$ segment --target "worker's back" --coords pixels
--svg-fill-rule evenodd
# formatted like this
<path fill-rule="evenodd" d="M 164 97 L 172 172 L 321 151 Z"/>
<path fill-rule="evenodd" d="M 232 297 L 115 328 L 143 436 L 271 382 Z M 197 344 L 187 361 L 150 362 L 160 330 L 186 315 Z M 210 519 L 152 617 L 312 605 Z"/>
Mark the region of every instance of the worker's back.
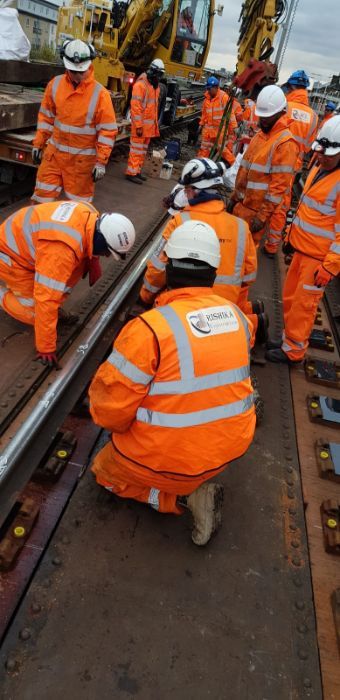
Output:
<path fill-rule="evenodd" d="M 296 141 L 299 147 L 299 156 L 295 170 L 300 170 L 302 165 L 304 153 L 308 153 L 314 140 L 318 127 L 318 119 L 316 114 L 309 105 L 308 98 L 308 94 L 306 89 L 300 88 L 287 93 L 287 106 L 288 126 Z"/>

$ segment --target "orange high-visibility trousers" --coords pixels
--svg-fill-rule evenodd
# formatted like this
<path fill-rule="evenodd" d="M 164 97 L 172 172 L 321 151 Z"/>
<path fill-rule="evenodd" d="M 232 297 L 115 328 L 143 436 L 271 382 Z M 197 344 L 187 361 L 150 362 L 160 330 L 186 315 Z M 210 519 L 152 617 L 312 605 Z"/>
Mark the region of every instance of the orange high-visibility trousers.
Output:
<path fill-rule="evenodd" d="M 130 141 L 130 148 L 127 166 L 125 173 L 126 175 L 135 176 L 140 173 L 144 163 L 150 141 L 150 138 L 143 137 L 131 136 Z"/>
<path fill-rule="evenodd" d="M 32 198 L 33 201 L 41 203 L 46 202 L 51 202 L 59 198 L 62 189 L 67 198 L 74 201 L 87 202 L 91 202 L 94 195 L 94 182 L 92 176 L 92 171 L 96 162 L 96 156 L 82 156 L 72 155 L 55 151 L 52 146 L 47 146 L 43 156 L 43 159 L 38 169 L 35 189 Z"/>
<path fill-rule="evenodd" d="M 209 472 L 209 477 L 186 477 L 182 476 L 177 479 L 167 477 L 166 474 L 145 469 L 145 475 L 136 474 L 136 469 L 129 470 L 129 460 L 118 452 L 110 440 L 96 456 L 91 468 L 96 477 L 96 482 L 121 498 L 132 499 L 149 505 L 159 512 L 181 515 L 184 509 L 177 503 L 178 497 L 190 494 L 206 481 L 225 469 L 225 465 L 213 472 Z"/>
<path fill-rule="evenodd" d="M 283 290 L 284 327 L 282 349 L 292 361 L 302 360 L 306 352 L 310 334 L 312 330 L 318 305 L 323 295 L 325 287 L 319 288 L 315 286 L 314 277 L 314 272 L 320 266 L 320 261 L 295 252 L 291 263 L 289 267 Z"/>
<path fill-rule="evenodd" d="M 17 320 L 30 325 L 34 325 L 34 300 L 33 296 L 34 284 L 34 271 L 26 270 L 18 266 L 13 261 L 10 267 L 0 259 L 0 280 L 5 282 L 6 286 L 0 285 L 0 302 L 1 306 L 6 312 Z"/>

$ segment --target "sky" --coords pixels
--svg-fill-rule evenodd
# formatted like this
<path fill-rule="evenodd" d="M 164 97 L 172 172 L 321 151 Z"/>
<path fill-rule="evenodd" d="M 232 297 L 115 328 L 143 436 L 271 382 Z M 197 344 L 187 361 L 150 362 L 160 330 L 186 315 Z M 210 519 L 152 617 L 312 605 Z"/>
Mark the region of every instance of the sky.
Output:
<path fill-rule="evenodd" d="M 316 80 L 327 82 L 330 75 L 340 73 L 340 0 L 300 0 L 280 72 L 280 82 L 284 82 L 294 70 L 303 69 Z M 215 0 L 216 5 L 223 4 L 224 9 L 222 18 L 215 14 L 212 42 L 207 64 L 209 67 L 216 68 L 224 67 L 228 70 L 235 71 L 239 25 L 238 20 L 243 0 Z M 280 29 L 276 36 L 274 47 L 277 47 L 281 33 Z"/>

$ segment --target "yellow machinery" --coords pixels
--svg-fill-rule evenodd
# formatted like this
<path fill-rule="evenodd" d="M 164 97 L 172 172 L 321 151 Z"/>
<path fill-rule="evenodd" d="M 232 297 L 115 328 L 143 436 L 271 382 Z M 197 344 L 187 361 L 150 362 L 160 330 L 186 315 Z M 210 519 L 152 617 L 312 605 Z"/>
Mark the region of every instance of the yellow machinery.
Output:
<path fill-rule="evenodd" d="M 240 17 L 240 31 L 238 43 L 238 54 L 237 73 L 239 74 L 243 72 L 252 58 L 259 60 L 266 60 L 271 56 L 274 37 L 279 27 L 278 21 L 286 4 L 279 0 L 245 0 L 242 6 Z"/>
<path fill-rule="evenodd" d="M 126 2 L 114 0 L 70 0 L 70 4 L 60 8 L 57 31 L 57 42 L 60 47 L 66 38 L 76 38 L 91 42 L 97 51 L 97 57 L 94 62 L 95 74 L 98 81 L 114 92 L 127 94 L 128 84 L 134 80 L 130 73 L 140 74 L 154 58 L 161 58 L 164 62 L 167 76 L 186 78 L 197 81 L 201 78 L 210 47 L 214 10 L 214 0 L 131 0 Z"/>

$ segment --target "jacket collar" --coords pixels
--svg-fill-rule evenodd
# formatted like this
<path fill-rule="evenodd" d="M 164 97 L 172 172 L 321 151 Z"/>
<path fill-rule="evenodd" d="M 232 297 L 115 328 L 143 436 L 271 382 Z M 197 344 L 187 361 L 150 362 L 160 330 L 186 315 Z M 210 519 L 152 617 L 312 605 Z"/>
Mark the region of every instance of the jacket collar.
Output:
<path fill-rule="evenodd" d="M 306 89 L 302 88 L 297 89 L 290 92 L 286 95 L 287 102 L 293 102 L 303 104 L 309 106 L 309 104 L 308 93 Z"/>
<path fill-rule="evenodd" d="M 200 190 L 199 194 L 195 197 L 189 200 L 189 205 L 192 207 L 198 206 L 204 203 L 215 201 L 220 203 L 223 199 L 218 193 L 211 189 L 205 190 Z M 218 206 L 218 211 L 220 208 Z"/>
<path fill-rule="evenodd" d="M 199 297 L 214 294 L 212 287 L 189 287 L 185 288 L 181 288 L 172 290 L 165 291 L 159 294 L 155 302 L 155 307 L 162 306 L 166 305 L 174 301 L 180 300 L 191 299 L 195 297 Z"/>

